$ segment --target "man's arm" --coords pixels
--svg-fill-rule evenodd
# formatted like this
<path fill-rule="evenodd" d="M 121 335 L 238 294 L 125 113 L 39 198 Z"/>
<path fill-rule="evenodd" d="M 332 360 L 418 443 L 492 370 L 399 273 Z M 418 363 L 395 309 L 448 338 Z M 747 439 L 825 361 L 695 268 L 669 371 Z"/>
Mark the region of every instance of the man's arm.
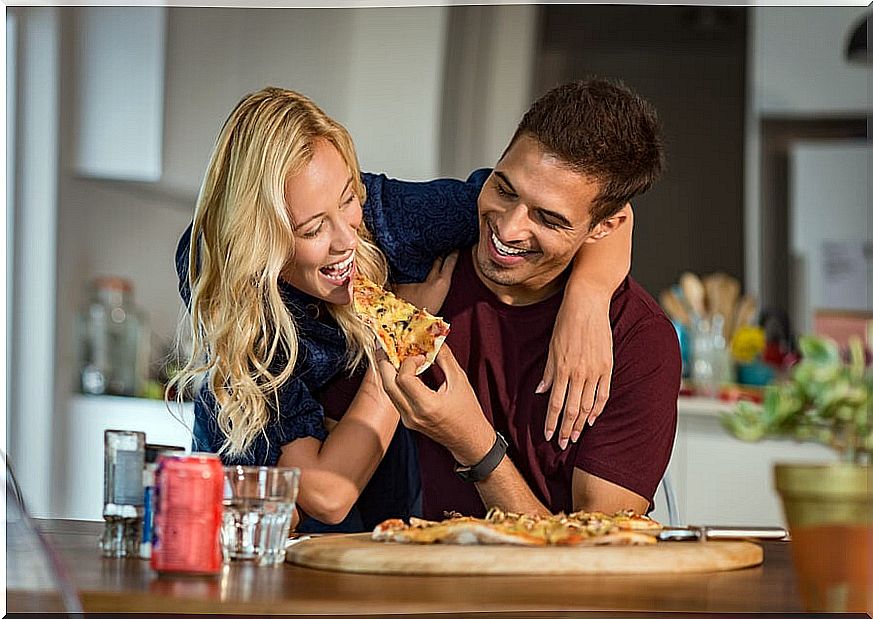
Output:
<path fill-rule="evenodd" d="M 640 514 L 644 514 L 648 511 L 649 503 L 647 499 L 632 491 L 617 484 L 589 473 L 578 468 L 574 468 L 572 479 L 573 507 L 574 511 L 600 511 L 606 513 L 612 513 L 626 509 L 631 509 Z"/>

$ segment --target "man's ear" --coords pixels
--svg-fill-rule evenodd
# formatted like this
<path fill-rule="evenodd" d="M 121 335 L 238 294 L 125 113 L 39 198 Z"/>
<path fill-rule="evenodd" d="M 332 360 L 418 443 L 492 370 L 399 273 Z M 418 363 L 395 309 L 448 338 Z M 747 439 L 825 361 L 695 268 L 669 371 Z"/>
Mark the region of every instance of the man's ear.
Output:
<path fill-rule="evenodd" d="M 585 241 L 587 243 L 592 243 L 600 240 L 611 234 L 620 227 L 626 223 L 629 217 L 629 211 L 630 203 L 627 203 L 622 209 L 614 215 L 597 223 Z"/>

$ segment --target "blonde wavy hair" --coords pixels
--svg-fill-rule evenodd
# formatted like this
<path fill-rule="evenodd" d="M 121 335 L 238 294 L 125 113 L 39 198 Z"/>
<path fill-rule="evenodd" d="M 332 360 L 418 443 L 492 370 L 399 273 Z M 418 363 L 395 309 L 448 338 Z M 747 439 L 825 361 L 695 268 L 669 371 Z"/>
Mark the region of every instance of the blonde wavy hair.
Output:
<path fill-rule="evenodd" d="M 311 161 L 315 143 L 324 139 L 336 147 L 348 167 L 354 191 L 362 203 L 367 199 L 354 147 L 348 131 L 305 96 L 289 90 L 269 87 L 245 96 L 228 117 L 217 139 L 196 204 L 189 253 L 190 308 L 183 327 L 189 327 L 190 354 L 171 384 L 180 393 L 204 378 L 217 403 L 217 423 L 225 438 L 219 454 L 244 455 L 254 440 L 278 414 L 278 389 L 294 375 L 299 349 L 298 326 L 282 299 L 278 285 L 280 274 L 293 260 L 295 246 L 292 222 L 284 198 L 285 180 L 301 171 Z M 350 305 L 325 304 L 339 326 L 347 342 L 347 366 L 351 369 L 373 354 L 373 336 L 356 317 Z M 358 230 L 357 270 L 372 280 L 385 284 L 388 264 L 362 222 Z"/>

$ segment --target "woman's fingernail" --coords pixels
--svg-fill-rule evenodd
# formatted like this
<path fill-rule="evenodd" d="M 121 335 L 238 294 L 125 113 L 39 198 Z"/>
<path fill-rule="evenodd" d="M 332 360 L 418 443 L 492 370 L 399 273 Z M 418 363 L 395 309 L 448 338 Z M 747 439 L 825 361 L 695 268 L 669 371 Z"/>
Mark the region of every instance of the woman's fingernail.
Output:
<path fill-rule="evenodd" d="M 561 437 L 559 440 L 559 445 L 560 449 L 565 450 L 567 447 L 568 443 L 568 439 L 565 437 Z"/>
<path fill-rule="evenodd" d="M 571 435 L 570 439 L 573 443 L 577 442 L 582 432 L 578 431 L 573 431 Z"/>
<path fill-rule="evenodd" d="M 546 387 L 544 381 L 540 381 L 540 382 L 535 391 L 536 394 L 540 394 L 545 392 L 546 391 Z"/>
<path fill-rule="evenodd" d="M 593 426 L 597 418 L 596 416 L 592 417 L 589 417 L 588 420 L 588 424 L 589 426 Z"/>
<path fill-rule="evenodd" d="M 554 430 L 552 429 L 546 429 L 545 432 L 545 439 L 547 442 L 550 441 L 554 434 Z"/>

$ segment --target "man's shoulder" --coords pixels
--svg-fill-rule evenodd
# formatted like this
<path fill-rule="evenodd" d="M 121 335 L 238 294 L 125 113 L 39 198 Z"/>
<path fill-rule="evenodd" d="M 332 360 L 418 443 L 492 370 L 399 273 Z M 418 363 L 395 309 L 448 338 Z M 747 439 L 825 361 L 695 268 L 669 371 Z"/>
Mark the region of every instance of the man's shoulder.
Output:
<path fill-rule="evenodd" d="M 667 315 L 651 295 L 632 277 L 628 276 L 613 297 L 610 315 L 613 328 L 614 345 L 617 350 L 628 340 L 642 336 L 652 338 L 652 344 L 657 346 L 664 338 L 659 336 L 668 335 L 675 339 L 675 331 Z"/>

